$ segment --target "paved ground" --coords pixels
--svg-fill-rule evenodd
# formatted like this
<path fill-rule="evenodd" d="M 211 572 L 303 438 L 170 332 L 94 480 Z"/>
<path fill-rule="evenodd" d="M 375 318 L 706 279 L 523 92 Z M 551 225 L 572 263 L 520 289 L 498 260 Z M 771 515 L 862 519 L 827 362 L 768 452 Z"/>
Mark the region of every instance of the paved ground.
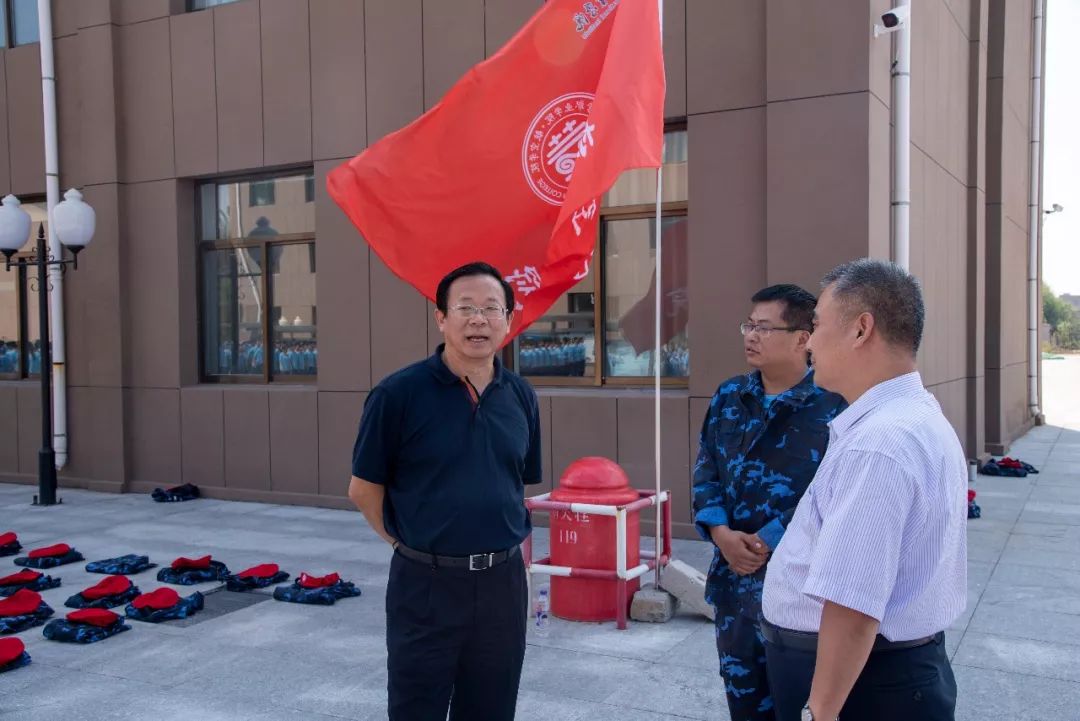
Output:
<path fill-rule="evenodd" d="M 0 676 L 0 719 L 103 720 L 385 719 L 384 589 L 389 553 L 353 512 L 207 500 L 177 505 L 154 504 L 145 496 L 63 491 L 64 506 L 43 509 L 27 506 L 32 488 L 0 484 L 0 526 L 14 528 L 28 548 L 64 540 L 77 547 L 90 560 L 139 551 L 164 564 L 176 556 L 210 553 L 236 570 L 272 560 L 291 573 L 337 571 L 360 586 L 365 595 L 328 608 L 299 606 L 267 600 L 246 607 L 224 606 L 225 595 L 208 595 L 208 606 L 232 612 L 195 618 L 192 625 L 133 623 L 134 630 L 92 646 L 79 647 L 45 641 L 37 629 L 21 633 L 35 661 L 28 667 Z M 977 486 L 984 516 L 970 525 L 970 599 L 968 611 L 947 635 L 960 687 L 958 718 L 1057 721 L 1080 717 L 1080 472 L 1080 358 L 1047 363 L 1048 420 L 1059 425 L 1040 427 L 1016 444 L 1012 453 L 1044 470 L 1029 479 L 980 479 Z M 727 719 L 710 623 L 682 614 L 667 625 L 634 624 L 624 633 L 611 626 L 557 622 L 548 638 L 530 638 L 518 714 L 522 721 Z M 66 597 L 100 578 L 71 565 L 54 571 L 65 583 L 43 596 L 60 613 Z M 677 555 L 701 568 L 710 554 L 704 543 L 680 542 Z M 133 577 L 145 591 L 157 586 L 152 571 Z M 10 559 L 0 559 L 0 573 L 15 569 Z"/>

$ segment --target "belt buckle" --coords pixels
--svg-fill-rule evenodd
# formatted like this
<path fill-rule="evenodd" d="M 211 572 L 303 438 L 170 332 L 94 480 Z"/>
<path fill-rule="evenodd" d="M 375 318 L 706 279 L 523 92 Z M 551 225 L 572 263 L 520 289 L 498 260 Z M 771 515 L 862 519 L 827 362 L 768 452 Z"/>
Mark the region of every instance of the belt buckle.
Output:
<path fill-rule="evenodd" d="M 492 566 L 495 553 L 487 553 L 485 554 L 474 554 L 469 556 L 469 564 L 468 569 L 471 571 L 480 571 L 489 569 Z"/>

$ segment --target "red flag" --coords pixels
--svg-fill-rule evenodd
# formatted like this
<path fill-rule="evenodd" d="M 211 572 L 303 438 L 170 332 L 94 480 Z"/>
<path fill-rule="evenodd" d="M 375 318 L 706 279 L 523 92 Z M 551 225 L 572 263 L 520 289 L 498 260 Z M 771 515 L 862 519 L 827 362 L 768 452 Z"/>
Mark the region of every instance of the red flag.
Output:
<path fill-rule="evenodd" d="M 600 198 L 625 169 L 660 166 L 663 137 L 664 73 L 657 3 L 653 0 L 549 0 L 500 51 L 468 72 L 435 107 L 407 127 L 388 136 L 330 173 L 327 190 L 390 269 L 433 301 L 439 280 L 454 267 L 479 259 L 500 268 L 514 288 L 519 308 L 508 340 L 542 315 L 562 293 L 584 278 L 595 247 Z"/>

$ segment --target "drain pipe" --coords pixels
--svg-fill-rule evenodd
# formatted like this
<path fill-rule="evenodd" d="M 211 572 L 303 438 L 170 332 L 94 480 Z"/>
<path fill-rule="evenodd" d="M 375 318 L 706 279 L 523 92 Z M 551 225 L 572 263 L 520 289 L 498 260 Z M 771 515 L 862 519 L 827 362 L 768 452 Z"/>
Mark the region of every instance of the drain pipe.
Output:
<path fill-rule="evenodd" d="M 58 136 L 53 33 L 52 29 L 51 0 L 38 0 L 37 7 L 38 13 L 44 130 L 49 252 L 55 259 L 62 256 L 63 248 L 54 231 L 53 214 L 54 208 L 59 201 Z M 53 384 L 53 445 L 57 470 L 64 468 L 68 460 L 66 382 L 66 353 L 63 294 L 63 275 L 60 266 L 52 266 L 48 272 Z"/>
<path fill-rule="evenodd" d="M 1034 7 L 1032 53 L 1030 144 L 1028 270 L 1028 347 L 1029 355 L 1028 382 L 1029 410 L 1037 426 L 1044 423 L 1039 389 L 1040 355 L 1038 332 L 1041 309 L 1038 268 L 1042 218 L 1041 205 L 1042 120 L 1043 102 L 1043 47 L 1045 36 L 1045 0 L 1035 0 Z"/>
<path fill-rule="evenodd" d="M 895 34 L 894 55 L 891 72 L 892 82 L 891 112 L 893 129 L 892 146 L 892 186 L 891 209 L 892 231 L 892 260 L 904 270 L 910 270 L 910 192 L 911 50 L 911 0 L 899 0 L 898 5 L 881 16 L 881 23 L 874 26 L 874 38 L 887 34 Z"/>

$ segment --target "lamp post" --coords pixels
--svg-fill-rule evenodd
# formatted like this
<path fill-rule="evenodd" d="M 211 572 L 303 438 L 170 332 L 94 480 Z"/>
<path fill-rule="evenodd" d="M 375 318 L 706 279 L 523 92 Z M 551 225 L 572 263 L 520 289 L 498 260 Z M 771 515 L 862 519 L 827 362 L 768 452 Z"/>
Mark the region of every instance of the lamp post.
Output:
<path fill-rule="evenodd" d="M 50 267 L 59 267 L 61 272 L 66 272 L 68 264 L 77 269 L 77 254 L 92 241 L 96 220 L 94 210 L 82 200 L 79 190 L 69 189 L 65 195 L 65 200 L 54 206 L 52 214 L 53 231 L 61 242 L 71 253 L 71 258 L 54 258 L 47 248 L 44 223 L 40 224 L 34 254 L 28 257 L 14 257 L 30 235 L 31 219 L 28 213 L 20 207 L 20 201 L 11 194 L 3 198 L 0 208 L 0 251 L 5 257 L 5 270 L 10 271 L 12 267 L 37 269 L 37 291 L 39 295 L 41 408 L 42 428 L 42 446 L 39 452 L 39 466 L 38 470 L 39 492 L 35 499 L 35 505 L 49 506 L 57 503 L 57 482 L 54 450 L 52 444 L 52 365 L 49 324 L 48 271 Z"/>

